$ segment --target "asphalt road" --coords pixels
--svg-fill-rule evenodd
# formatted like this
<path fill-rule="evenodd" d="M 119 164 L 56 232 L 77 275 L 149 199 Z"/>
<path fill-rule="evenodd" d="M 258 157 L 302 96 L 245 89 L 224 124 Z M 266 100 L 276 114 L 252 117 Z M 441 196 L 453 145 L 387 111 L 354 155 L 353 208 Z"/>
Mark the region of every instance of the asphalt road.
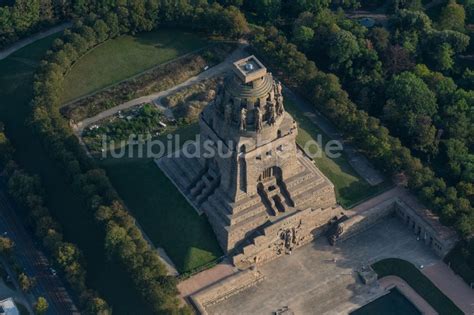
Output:
<path fill-rule="evenodd" d="M 5 194 L 3 184 L 0 187 L 0 233 L 3 234 L 6 232 L 8 237 L 15 242 L 15 250 L 17 261 L 24 270 L 25 274 L 36 279 L 36 283 L 29 293 L 34 296 L 34 301 L 40 296 L 45 297 L 49 304 L 48 315 L 53 314 L 79 314 L 79 312 L 59 277 L 52 275 L 48 261 L 45 255 L 37 248 L 29 234 L 27 232 L 15 211 L 13 206 Z"/>

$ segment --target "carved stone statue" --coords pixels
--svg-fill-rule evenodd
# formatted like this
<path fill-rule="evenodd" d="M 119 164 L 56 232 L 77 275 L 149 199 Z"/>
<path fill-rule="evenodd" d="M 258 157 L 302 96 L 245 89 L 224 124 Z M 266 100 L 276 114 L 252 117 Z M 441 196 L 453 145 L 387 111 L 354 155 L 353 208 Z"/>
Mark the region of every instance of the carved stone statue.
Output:
<path fill-rule="evenodd" d="M 255 111 L 255 128 L 257 132 L 260 132 L 262 129 L 262 114 L 258 106 L 257 108 L 256 106 Z"/>
<path fill-rule="evenodd" d="M 276 111 L 274 102 L 272 102 L 268 104 L 268 123 L 271 125 L 275 124 L 276 118 Z"/>
<path fill-rule="evenodd" d="M 296 232 L 294 228 L 290 228 L 282 232 L 282 237 L 284 241 L 284 246 L 286 254 L 287 253 L 291 253 L 296 243 Z"/>
<path fill-rule="evenodd" d="M 247 125 L 246 127 L 247 110 L 246 108 L 242 108 L 240 112 L 240 130 L 242 131 L 246 130 Z"/>
<path fill-rule="evenodd" d="M 283 97 L 281 95 L 277 98 L 276 105 L 276 112 L 278 116 L 282 114 L 284 112 Z"/>
<path fill-rule="evenodd" d="M 278 82 L 276 86 L 277 88 L 277 94 L 281 96 L 282 94 L 282 86 L 281 82 Z"/>

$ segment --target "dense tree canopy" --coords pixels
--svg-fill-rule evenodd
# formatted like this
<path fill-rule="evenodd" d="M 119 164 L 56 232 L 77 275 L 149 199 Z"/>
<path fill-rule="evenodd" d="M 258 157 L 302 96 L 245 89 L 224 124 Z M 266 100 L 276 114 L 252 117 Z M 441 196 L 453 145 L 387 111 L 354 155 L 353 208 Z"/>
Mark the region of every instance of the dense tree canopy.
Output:
<path fill-rule="evenodd" d="M 74 62 L 93 47 L 120 34 L 141 32 L 164 26 L 178 26 L 236 40 L 249 32 L 246 20 L 239 7 L 256 23 L 276 25 L 282 29 L 255 27 L 251 39 L 256 51 L 272 65 L 289 85 L 302 92 L 358 146 L 376 165 L 389 174 L 402 173 L 408 177 L 408 186 L 440 216 L 443 223 L 455 226 L 469 245 L 474 231 L 474 198 L 473 177 L 474 119 L 473 70 L 461 61 L 465 54 L 472 54 L 472 46 L 465 22 L 472 23 L 474 16 L 474 3 L 470 0 L 460 2 L 450 1 L 442 7 L 439 16 L 432 21 L 420 0 L 391 0 L 386 7 L 390 16 L 388 24 L 368 29 L 336 8 L 340 6 L 353 8 L 359 6 L 359 1 L 303 0 L 268 0 L 246 1 L 237 0 L 205 1 L 184 0 L 110 1 L 63 1 L 55 2 L 18 0 L 11 6 L 0 6 L 0 47 L 48 23 L 75 16 L 74 27 L 57 40 L 38 69 L 35 85 L 33 125 L 53 157 L 64 171 L 104 232 L 104 245 L 111 259 L 118 261 L 148 303 L 158 312 L 183 312 L 176 298 L 175 280 L 166 276 L 155 253 L 149 247 L 128 213 L 118 199 L 105 174 L 83 152 L 77 140 L 59 114 L 59 94 L 64 76 Z M 57 262 L 68 272 L 68 281 L 81 283 L 80 254 L 74 247 L 63 241 L 57 226 L 41 204 L 31 209 L 32 216 L 39 219 L 36 231 L 53 250 Z M 9 183 L 12 196 L 21 198 L 33 191 L 35 196 L 41 195 L 39 179 L 14 170 Z M 5 139 L 0 138 L 0 151 L 6 158 L 0 164 L 7 162 L 12 153 Z M 105 306 L 91 294 L 89 308 L 95 312 Z M 375 7 L 384 2 L 368 1 Z"/>

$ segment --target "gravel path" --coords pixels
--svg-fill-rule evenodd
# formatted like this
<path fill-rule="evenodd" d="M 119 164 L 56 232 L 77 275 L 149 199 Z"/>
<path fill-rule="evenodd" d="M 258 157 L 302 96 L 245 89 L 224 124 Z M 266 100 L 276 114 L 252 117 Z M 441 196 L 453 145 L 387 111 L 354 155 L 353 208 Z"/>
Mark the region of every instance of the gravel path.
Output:
<path fill-rule="evenodd" d="M 284 87 L 285 96 L 295 104 L 303 114 L 307 117 L 327 135 L 332 139 L 338 141 L 343 144 L 344 153 L 347 155 L 349 163 L 358 174 L 360 176 L 368 182 L 370 186 L 375 186 L 381 183 L 385 180 L 384 176 L 377 170 L 372 165 L 367 158 L 358 152 L 356 148 L 343 139 L 342 135 L 334 125 L 330 122 L 320 113 L 316 110 L 314 106 L 304 99 L 287 88 Z"/>
<path fill-rule="evenodd" d="M 73 127 L 77 135 L 81 135 L 85 128 L 99 121 L 114 115 L 119 112 L 137 105 L 145 103 L 154 103 L 159 108 L 164 111 L 167 116 L 173 115 L 170 111 L 162 106 L 160 101 L 161 99 L 177 92 L 180 90 L 198 83 L 204 80 L 209 79 L 222 73 L 230 69 L 233 62 L 244 57 L 244 45 L 236 50 L 226 58 L 226 60 L 215 66 L 205 71 L 204 71 L 180 84 L 176 85 L 169 89 L 138 98 L 124 103 L 102 112 L 95 116 L 83 120 L 74 125 Z"/>
<path fill-rule="evenodd" d="M 44 38 L 51 35 L 62 31 L 72 25 L 72 22 L 67 22 L 49 29 L 45 31 L 37 33 L 31 36 L 24 39 L 20 40 L 4 50 L 0 51 L 0 60 L 4 59 L 18 50 L 36 41 Z"/>
<path fill-rule="evenodd" d="M 474 290 L 472 289 L 442 261 L 441 261 L 433 265 L 428 266 L 422 270 L 422 273 L 430 279 L 436 287 L 437 287 L 450 299 L 466 314 L 474 314 Z"/>

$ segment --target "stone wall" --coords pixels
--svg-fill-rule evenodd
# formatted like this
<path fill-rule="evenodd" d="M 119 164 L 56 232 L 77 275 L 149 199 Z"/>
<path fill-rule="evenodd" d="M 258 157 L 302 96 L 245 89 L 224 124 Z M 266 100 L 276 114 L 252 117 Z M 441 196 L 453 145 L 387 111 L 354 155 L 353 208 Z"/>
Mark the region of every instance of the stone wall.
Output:
<path fill-rule="evenodd" d="M 393 214 L 395 209 L 395 198 L 386 201 L 360 214 L 356 214 L 345 221 L 339 223 L 339 227 L 342 228 L 342 233 L 338 235 L 337 241 L 341 241 L 345 240 L 362 232 L 368 229 L 389 215 Z"/>
<path fill-rule="evenodd" d="M 456 234 L 453 230 L 441 225 L 436 217 L 430 212 L 425 209 L 416 209 L 410 206 L 402 200 L 398 198 L 391 198 L 364 212 L 355 214 L 344 221 L 338 223 L 338 227 L 336 230 L 337 236 L 333 236 L 333 240 L 338 241 L 343 241 L 359 233 L 368 229 L 381 220 L 390 215 L 396 215 L 413 231 L 415 235 L 434 251 L 439 257 L 443 258 L 454 246 L 458 239 Z"/>
<path fill-rule="evenodd" d="M 192 304 L 196 309 L 199 314 L 205 315 L 207 314 L 206 307 L 222 301 L 250 287 L 255 285 L 263 280 L 264 276 L 257 270 L 247 269 L 248 270 L 241 271 L 226 278 L 190 296 L 190 300 Z"/>
<path fill-rule="evenodd" d="M 238 267 L 243 269 L 255 265 L 259 265 L 286 254 L 290 254 L 293 250 L 310 242 L 316 237 L 324 233 L 329 226 L 329 222 L 335 217 L 339 217 L 344 209 L 337 206 L 324 209 L 313 209 L 309 208 L 303 211 L 299 211 L 272 224 L 264 228 L 261 234 L 252 239 L 251 243 L 241 248 L 241 252 L 233 257 L 233 264 Z"/>

